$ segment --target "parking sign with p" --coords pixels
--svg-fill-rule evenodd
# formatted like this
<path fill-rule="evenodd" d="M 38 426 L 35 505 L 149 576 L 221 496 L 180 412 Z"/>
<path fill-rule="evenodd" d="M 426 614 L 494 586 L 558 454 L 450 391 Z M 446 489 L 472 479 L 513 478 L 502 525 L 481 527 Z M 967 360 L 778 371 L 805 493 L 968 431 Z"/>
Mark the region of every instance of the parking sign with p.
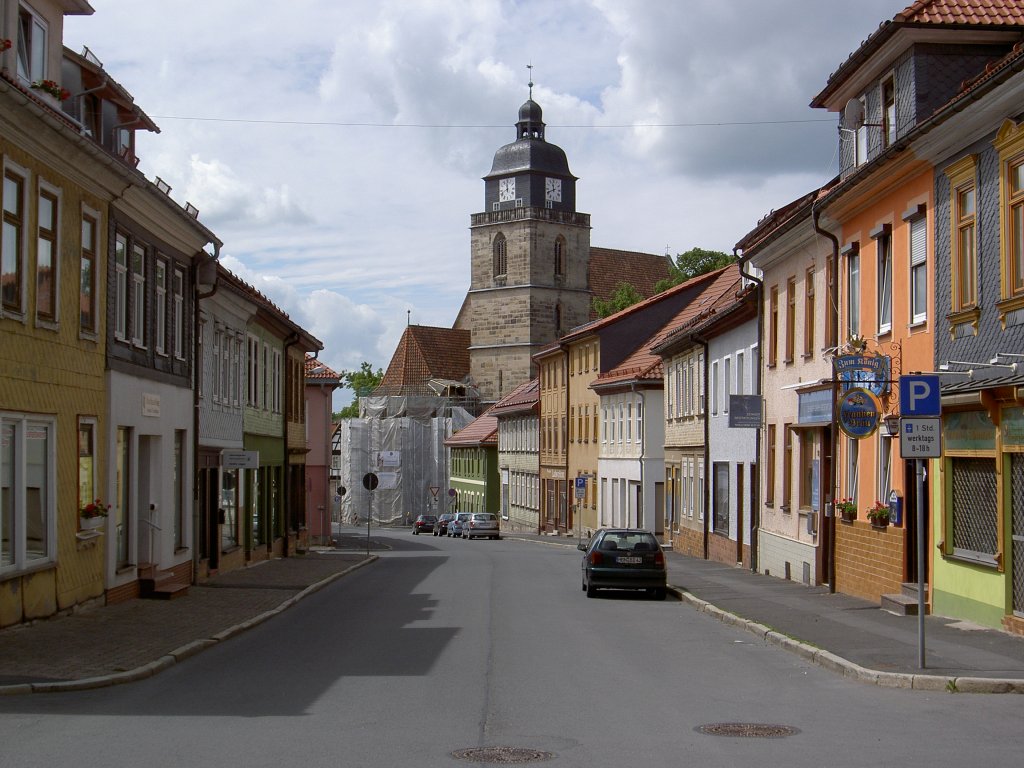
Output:
<path fill-rule="evenodd" d="M 941 402 L 939 376 L 935 375 L 905 375 L 900 377 L 899 384 L 900 414 L 905 417 L 939 417 L 941 413 Z"/>

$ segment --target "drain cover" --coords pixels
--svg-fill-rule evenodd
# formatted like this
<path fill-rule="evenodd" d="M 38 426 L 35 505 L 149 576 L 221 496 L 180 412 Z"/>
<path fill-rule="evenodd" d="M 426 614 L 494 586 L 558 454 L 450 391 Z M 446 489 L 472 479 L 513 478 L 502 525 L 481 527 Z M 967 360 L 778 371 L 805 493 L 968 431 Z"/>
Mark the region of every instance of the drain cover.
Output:
<path fill-rule="evenodd" d="M 762 738 L 784 738 L 799 733 L 798 729 L 790 726 L 775 724 L 741 723 L 714 723 L 698 726 L 695 730 L 700 733 L 711 735 L 729 737 Z"/>
<path fill-rule="evenodd" d="M 529 748 L 498 746 L 460 749 L 452 753 L 453 758 L 474 762 L 485 763 L 501 763 L 512 764 L 546 760 L 553 757 L 553 753 Z"/>

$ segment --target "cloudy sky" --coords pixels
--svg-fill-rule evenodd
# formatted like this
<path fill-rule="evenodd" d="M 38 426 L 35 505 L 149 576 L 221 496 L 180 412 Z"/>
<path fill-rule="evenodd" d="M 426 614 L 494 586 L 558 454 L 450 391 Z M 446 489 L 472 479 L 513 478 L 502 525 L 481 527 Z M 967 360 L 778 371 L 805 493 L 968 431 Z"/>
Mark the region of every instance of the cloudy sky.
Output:
<path fill-rule="evenodd" d="M 577 182 L 578 210 L 592 214 L 592 245 L 673 255 L 695 246 L 728 251 L 763 215 L 830 179 L 837 171 L 837 115 L 806 107 L 832 73 L 872 31 L 906 5 L 900 0 L 320 0 L 261 3 L 239 0 L 91 0 L 95 15 L 67 18 L 64 43 L 76 51 L 87 45 L 162 130 L 137 137 L 141 171 L 169 182 L 174 200 L 199 207 L 201 221 L 223 240 L 222 262 L 268 295 L 326 346 L 320 358 L 337 370 L 357 369 L 362 361 L 386 368 L 406 322 L 451 327 L 469 285 L 469 215 L 484 210 L 483 181 L 497 148 L 515 139 L 514 125 L 532 70 L 534 99 L 543 107 L 548 139 L 565 150 Z"/>

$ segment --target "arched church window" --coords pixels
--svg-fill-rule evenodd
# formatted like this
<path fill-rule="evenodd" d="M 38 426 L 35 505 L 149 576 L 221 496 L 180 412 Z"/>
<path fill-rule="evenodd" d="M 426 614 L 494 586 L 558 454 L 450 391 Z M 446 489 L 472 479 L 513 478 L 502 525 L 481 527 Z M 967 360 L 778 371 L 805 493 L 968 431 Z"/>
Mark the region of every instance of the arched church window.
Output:
<path fill-rule="evenodd" d="M 563 276 L 565 273 L 565 240 L 563 236 L 559 235 L 554 244 L 554 272 L 555 276 Z"/>
<path fill-rule="evenodd" d="M 507 271 L 507 246 L 506 239 L 503 234 L 499 233 L 494 239 L 493 248 L 493 269 L 495 277 L 506 275 Z"/>

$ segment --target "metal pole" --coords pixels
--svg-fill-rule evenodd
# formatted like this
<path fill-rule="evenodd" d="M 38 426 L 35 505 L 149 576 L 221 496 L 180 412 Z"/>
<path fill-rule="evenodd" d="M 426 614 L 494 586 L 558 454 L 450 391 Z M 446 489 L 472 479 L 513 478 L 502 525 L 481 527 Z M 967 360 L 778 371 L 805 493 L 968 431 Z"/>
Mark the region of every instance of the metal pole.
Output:
<path fill-rule="evenodd" d="M 925 524 L 925 460 L 917 460 L 916 477 L 916 485 L 917 489 L 916 500 L 917 573 L 918 589 L 918 660 L 919 668 L 925 669 L 926 665 L 925 654 L 925 622 L 926 604 L 924 587 L 925 575 Z"/>
<path fill-rule="evenodd" d="M 370 553 L 370 527 L 372 516 L 372 509 L 373 491 L 371 489 L 368 496 L 368 505 L 367 528 L 366 551 L 368 557 Z"/>

